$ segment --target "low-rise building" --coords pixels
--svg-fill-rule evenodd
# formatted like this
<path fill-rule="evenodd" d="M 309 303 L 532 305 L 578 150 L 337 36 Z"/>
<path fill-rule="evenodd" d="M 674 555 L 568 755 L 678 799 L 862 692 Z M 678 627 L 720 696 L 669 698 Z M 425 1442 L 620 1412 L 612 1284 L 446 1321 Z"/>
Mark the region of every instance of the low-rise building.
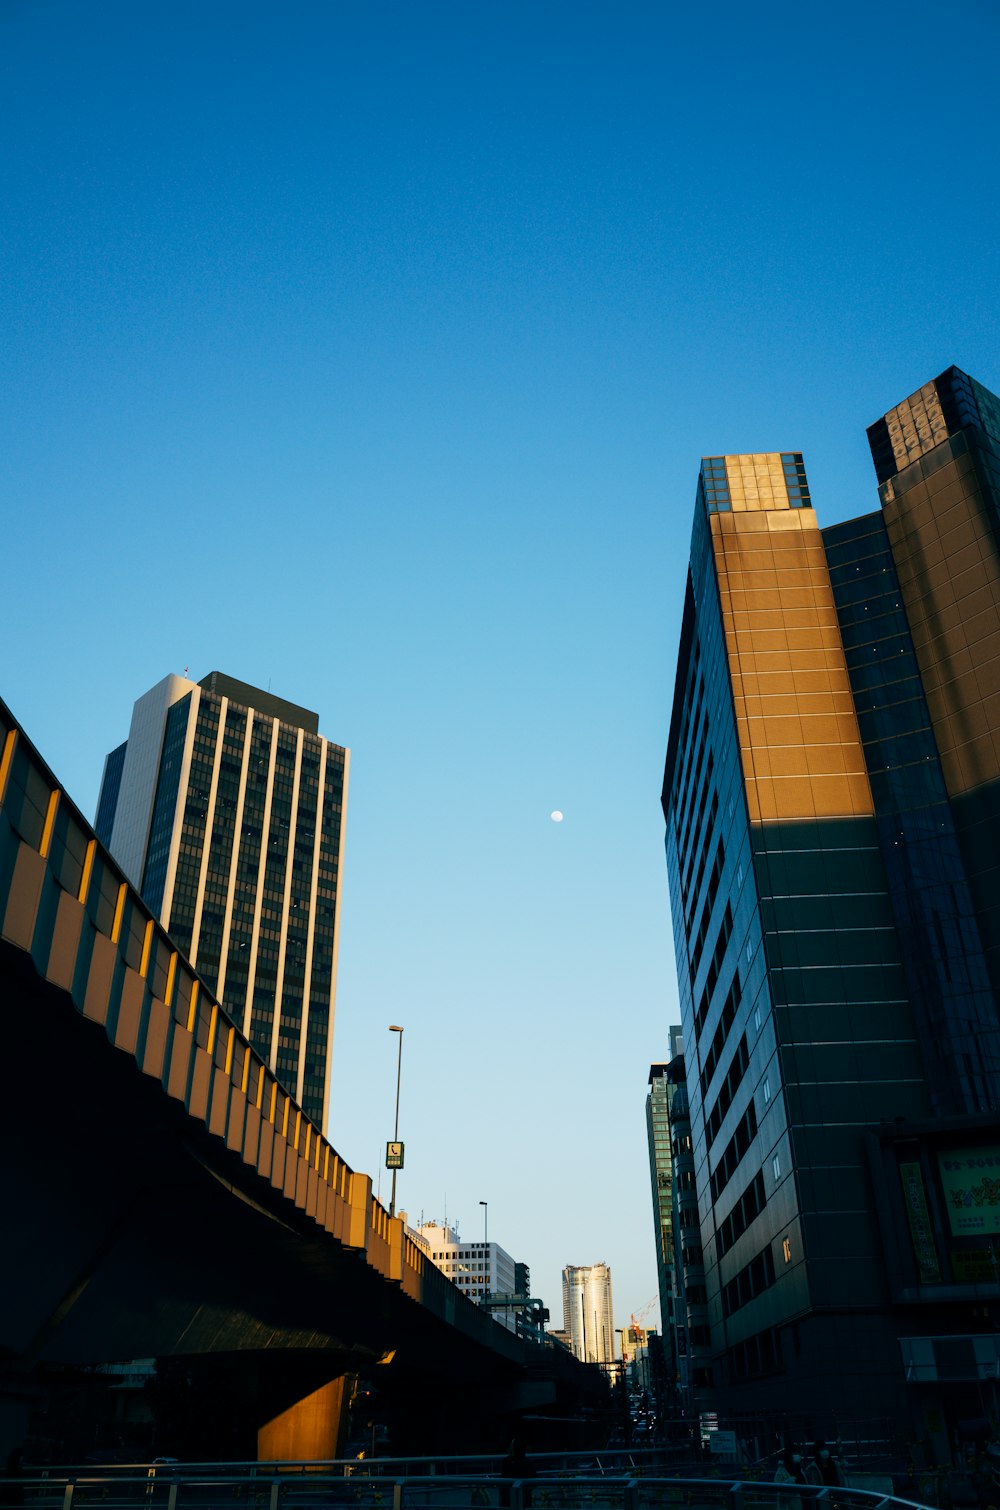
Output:
<path fill-rule="evenodd" d="M 514 1259 L 496 1242 L 462 1242 L 456 1229 L 442 1222 L 430 1221 L 421 1224 L 416 1230 L 432 1262 L 455 1283 L 459 1289 L 479 1305 L 490 1294 L 514 1294 L 516 1290 L 516 1268 Z M 494 1318 L 509 1330 L 516 1330 L 516 1311 L 494 1310 Z"/>

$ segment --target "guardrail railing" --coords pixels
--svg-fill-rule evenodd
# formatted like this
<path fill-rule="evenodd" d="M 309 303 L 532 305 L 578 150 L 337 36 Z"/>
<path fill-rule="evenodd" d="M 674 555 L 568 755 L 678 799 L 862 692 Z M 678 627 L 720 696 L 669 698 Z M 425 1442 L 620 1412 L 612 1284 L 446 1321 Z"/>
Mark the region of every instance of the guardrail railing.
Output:
<path fill-rule="evenodd" d="M 543 1467 L 529 1478 L 513 1479 L 486 1472 L 391 1474 L 371 1472 L 388 1465 L 352 1460 L 336 1464 L 263 1465 L 265 1472 L 194 1471 L 192 1465 L 155 1464 L 132 1472 L 32 1474 L 0 1481 L 0 1510 L 231 1510 L 436 1510 L 659 1510 L 808 1510 L 814 1500 L 820 1510 L 913 1510 L 916 1502 L 868 1489 L 816 1487 L 724 1478 L 685 1478 Z"/>

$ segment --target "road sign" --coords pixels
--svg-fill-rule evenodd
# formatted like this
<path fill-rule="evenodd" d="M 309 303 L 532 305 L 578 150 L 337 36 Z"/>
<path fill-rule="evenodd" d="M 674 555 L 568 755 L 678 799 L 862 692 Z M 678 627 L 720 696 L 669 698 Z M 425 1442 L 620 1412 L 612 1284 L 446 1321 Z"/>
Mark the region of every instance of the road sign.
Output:
<path fill-rule="evenodd" d="M 387 1143 L 386 1160 L 386 1169 L 402 1169 L 404 1165 L 404 1142 L 390 1141 Z"/>

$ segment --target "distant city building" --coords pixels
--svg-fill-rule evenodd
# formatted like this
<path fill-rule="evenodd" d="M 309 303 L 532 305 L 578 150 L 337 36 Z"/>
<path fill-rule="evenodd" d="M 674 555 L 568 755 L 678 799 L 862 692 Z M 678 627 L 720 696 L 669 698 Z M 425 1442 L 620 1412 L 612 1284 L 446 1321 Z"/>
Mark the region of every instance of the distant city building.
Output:
<path fill-rule="evenodd" d="M 673 1382 L 678 1373 L 676 1357 L 676 1266 L 675 1257 L 673 1156 L 671 1150 L 668 1086 L 665 1074 L 666 1064 L 655 1064 L 650 1067 L 646 1105 L 646 1122 L 657 1269 L 658 1291 L 662 1331 L 661 1340 L 668 1377 Z M 682 1039 L 679 1025 L 669 1028 L 670 1055 L 672 1059 L 681 1053 Z"/>
<path fill-rule="evenodd" d="M 95 830 L 183 953 L 313 1121 L 324 1131 L 327 1123 L 339 928 L 338 894 L 350 752 L 319 735 L 317 714 L 215 671 L 198 683 L 170 674 L 135 703 L 128 739 L 106 757 Z"/>
<path fill-rule="evenodd" d="M 686 1074 L 670 1109 L 675 1151 L 684 1116 L 690 1117 L 692 1205 L 680 1212 L 692 1389 L 725 1415 L 832 1423 L 885 1421 L 945 1462 L 962 1421 L 983 1415 L 983 1381 L 1000 1376 L 1000 1294 L 994 1252 L 1000 1221 L 992 1206 L 1000 1147 L 1000 399 L 952 367 L 869 428 L 882 510 L 820 531 L 800 453 L 710 456 L 701 465 L 663 793 Z M 687 1194 L 675 1152 L 674 1181 Z"/>
<path fill-rule="evenodd" d="M 512 1257 L 496 1242 L 461 1242 L 456 1229 L 443 1223 L 431 1221 L 423 1223 L 416 1229 L 430 1259 L 461 1291 L 479 1305 L 487 1295 L 515 1295 L 516 1291 L 516 1265 Z M 499 1309 L 493 1312 L 494 1319 L 511 1331 L 517 1331 L 517 1310 Z"/>
<path fill-rule="evenodd" d="M 672 1156 L 673 1326 L 672 1356 L 676 1367 L 676 1383 L 682 1406 L 689 1412 L 697 1412 L 711 1404 L 711 1395 L 706 1391 L 701 1394 L 693 1389 L 693 1361 L 696 1347 L 707 1354 L 711 1339 L 705 1303 L 705 1279 L 684 1058 L 683 1053 L 677 1051 L 663 1068 L 662 1085 L 666 1092 Z M 689 1302 L 695 1316 L 689 1327 Z"/>
<path fill-rule="evenodd" d="M 518 1330 L 529 1336 L 536 1337 L 542 1317 L 535 1308 L 524 1307 L 516 1312 Z M 516 1295 L 531 1298 L 530 1268 L 526 1263 L 515 1262 L 515 1282 L 514 1291 Z M 548 1309 L 543 1307 L 543 1316 L 547 1319 Z"/>
<path fill-rule="evenodd" d="M 587 1266 L 567 1266 L 562 1273 L 563 1307 L 563 1330 L 570 1338 L 572 1351 L 581 1362 L 612 1363 L 615 1355 L 615 1341 L 610 1268 L 602 1262 Z"/>
<path fill-rule="evenodd" d="M 627 1327 L 616 1329 L 620 1357 L 624 1368 L 626 1382 L 631 1390 L 641 1391 L 651 1394 L 654 1385 L 656 1369 L 653 1357 L 654 1351 L 659 1347 L 660 1341 L 656 1328 L 647 1328 L 631 1323 Z"/>

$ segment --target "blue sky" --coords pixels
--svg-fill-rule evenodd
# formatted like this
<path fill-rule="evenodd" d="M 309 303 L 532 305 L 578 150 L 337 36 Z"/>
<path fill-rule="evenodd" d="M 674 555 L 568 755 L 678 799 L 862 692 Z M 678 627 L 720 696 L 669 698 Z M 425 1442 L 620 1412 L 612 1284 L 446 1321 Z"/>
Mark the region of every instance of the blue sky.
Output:
<path fill-rule="evenodd" d="M 562 1265 L 609 1262 L 619 1325 L 656 1292 L 643 1106 L 647 1074 L 677 1013 L 658 800 L 697 468 L 702 453 L 801 449 L 823 524 L 877 505 L 864 426 L 953 361 L 999 388 L 996 14 L 987 0 L 838 7 L 567 3 L 103 3 L 10 0 L 0 9 L 0 278 L 0 464 L 5 536 L 0 690 L 78 804 L 93 813 L 104 753 L 126 735 L 132 700 L 167 672 L 224 670 L 319 710 L 322 732 L 353 749 L 330 1136 L 354 1166 L 376 1171 L 392 1126 L 396 1021 L 405 1024 L 399 1203 L 478 1237 L 487 1198 L 491 1236 L 532 1267 L 533 1287 L 559 1321 Z"/>

